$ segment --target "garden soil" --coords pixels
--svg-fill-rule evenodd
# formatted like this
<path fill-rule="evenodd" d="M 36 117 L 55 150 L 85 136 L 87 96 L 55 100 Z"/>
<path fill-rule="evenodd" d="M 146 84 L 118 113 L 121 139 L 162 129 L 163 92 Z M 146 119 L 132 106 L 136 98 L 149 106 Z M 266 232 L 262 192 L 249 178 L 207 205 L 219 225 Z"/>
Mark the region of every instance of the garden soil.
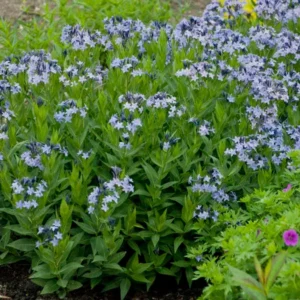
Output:
<path fill-rule="evenodd" d="M 11 300 L 60 300 L 55 296 L 40 296 L 41 288 L 31 282 L 29 278 L 30 275 L 29 270 L 30 266 L 26 264 L 18 263 L 7 266 L 0 266 L 0 299 Z M 168 277 L 164 277 L 157 280 L 150 292 L 144 292 L 141 285 L 140 291 L 131 291 L 125 300 L 196 300 L 201 293 L 204 283 L 203 281 L 194 282 L 191 289 L 188 288 L 186 282 L 177 286 L 174 279 Z M 101 293 L 100 287 L 91 290 L 88 285 L 78 290 L 71 292 L 64 300 L 116 300 L 120 299 L 119 289 L 104 293 Z"/>

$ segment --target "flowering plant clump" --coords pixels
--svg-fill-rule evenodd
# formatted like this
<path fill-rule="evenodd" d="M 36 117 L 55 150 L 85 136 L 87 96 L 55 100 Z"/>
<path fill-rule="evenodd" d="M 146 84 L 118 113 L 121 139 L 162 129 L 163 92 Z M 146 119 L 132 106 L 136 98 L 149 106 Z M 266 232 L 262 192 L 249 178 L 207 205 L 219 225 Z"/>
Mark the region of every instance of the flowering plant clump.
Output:
<path fill-rule="evenodd" d="M 61 233 L 59 231 L 60 226 L 61 228 L 61 224 L 59 220 L 55 220 L 51 226 L 49 227 L 47 227 L 39 226 L 38 231 L 38 235 L 46 236 L 46 237 L 43 242 L 38 241 L 36 242 L 36 246 L 37 248 L 47 243 L 51 243 L 53 246 L 57 246 L 59 242 L 63 237 Z"/>
<path fill-rule="evenodd" d="M 299 86 L 300 29 L 298 19 L 299 1 L 258 0 L 255 7 L 256 21 L 247 17 L 240 2 L 229 0 L 222 4 L 215 0 L 208 5 L 202 17 L 183 19 L 176 25 L 154 20 L 146 22 L 125 16 L 111 16 L 109 8 L 100 23 L 98 15 L 93 22 L 87 17 L 79 24 L 73 22 L 61 24 L 59 38 L 52 29 L 53 41 L 46 47 L 44 41 L 33 43 L 32 49 L 25 48 L 23 53 L 11 51 L 0 63 L 0 250 L 0 265 L 26 259 L 32 263 L 31 279 L 43 288 L 42 293 L 56 293 L 63 299 L 69 292 L 87 284 L 93 287 L 101 284 L 105 290 L 120 288 L 122 300 L 137 282 L 150 289 L 158 275 L 171 276 L 179 282 L 185 278 L 191 287 L 194 278 L 204 277 L 208 283 L 200 297 L 218 299 L 237 299 L 246 297 L 235 284 L 229 271 L 242 266 L 244 272 L 253 273 L 253 257 L 260 261 L 276 261 L 285 245 L 297 246 L 300 215 L 298 184 L 299 149 L 300 145 Z M 287 248 L 278 277 L 267 284 L 263 297 L 283 294 L 286 299 L 296 297 L 299 287 L 286 280 L 291 277 L 299 281 L 299 258 L 294 247 Z M 67 10 L 62 4 L 60 11 Z M 92 12 L 99 6 L 95 3 Z"/>
<path fill-rule="evenodd" d="M 113 167 L 114 174 L 114 178 L 108 182 L 104 182 L 101 187 L 97 187 L 93 189 L 92 193 L 89 194 L 88 199 L 89 206 L 88 209 L 88 213 L 91 214 L 95 212 L 95 205 L 97 205 L 99 197 L 103 195 L 101 206 L 101 210 L 106 211 L 110 210 L 108 204 L 112 202 L 118 203 L 120 197 L 118 189 L 126 193 L 134 191 L 134 186 L 130 183 L 132 183 L 132 179 L 127 176 L 121 181 L 118 177 L 119 172 L 120 174 L 121 169 L 117 167 Z"/>

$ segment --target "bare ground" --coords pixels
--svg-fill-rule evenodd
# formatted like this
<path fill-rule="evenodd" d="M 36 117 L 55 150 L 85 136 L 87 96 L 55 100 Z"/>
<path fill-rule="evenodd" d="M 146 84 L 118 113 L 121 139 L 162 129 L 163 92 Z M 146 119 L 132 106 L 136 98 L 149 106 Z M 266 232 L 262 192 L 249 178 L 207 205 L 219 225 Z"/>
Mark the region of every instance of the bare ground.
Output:
<path fill-rule="evenodd" d="M 20 262 L 6 266 L 0 266 L 0 299 L 7 300 L 59 300 L 55 294 L 45 296 L 41 295 L 41 288 L 31 282 L 29 278 L 29 265 L 25 263 Z M 187 283 L 183 282 L 179 285 L 176 285 L 175 279 L 164 276 L 160 276 L 154 285 L 150 292 L 145 292 L 145 288 L 143 285 L 138 289 L 131 289 L 125 300 L 196 300 L 200 295 L 205 285 L 205 281 L 193 281 L 193 288 L 188 288 Z M 120 299 L 120 293 L 118 289 L 113 290 L 105 293 L 100 292 L 103 287 L 98 286 L 92 290 L 88 284 L 78 290 L 71 292 L 65 300 L 116 300 Z"/>
<path fill-rule="evenodd" d="M 41 9 L 41 7 L 45 2 L 45 0 L 0 0 L 0 18 L 4 18 L 10 20 L 25 19 L 39 13 Z"/>
<path fill-rule="evenodd" d="M 47 1 L 45 0 L 0 0 L 0 18 L 4 18 L 10 20 L 16 20 L 21 18 L 23 20 L 39 14 L 41 10 L 42 5 Z M 190 9 L 184 15 L 193 15 L 200 16 L 205 8 L 207 4 L 211 2 L 211 0 L 172 0 L 175 10 L 178 9 L 187 3 L 191 3 Z"/>

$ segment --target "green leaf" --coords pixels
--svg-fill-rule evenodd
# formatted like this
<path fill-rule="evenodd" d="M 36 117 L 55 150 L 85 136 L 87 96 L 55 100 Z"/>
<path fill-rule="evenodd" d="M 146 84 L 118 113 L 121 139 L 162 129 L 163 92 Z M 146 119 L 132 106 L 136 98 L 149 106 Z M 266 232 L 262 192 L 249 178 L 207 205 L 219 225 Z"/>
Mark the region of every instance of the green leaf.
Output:
<path fill-rule="evenodd" d="M 139 274 L 143 273 L 144 272 L 151 267 L 153 263 L 139 263 L 139 264 L 134 266 L 133 272 Z"/>
<path fill-rule="evenodd" d="M 180 260 L 178 261 L 176 261 L 172 263 L 174 265 L 178 267 L 185 268 L 190 266 L 190 263 L 188 261 Z"/>
<path fill-rule="evenodd" d="M 128 240 L 128 242 L 127 242 L 130 247 L 139 255 L 141 254 L 139 246 L 132 240 Z"/>
<path fill-rule="evenodd" d="M 264 284 L 264 276 L 263 271 L 261 265 L 258 260 L 256 256 L 255 255 L 254 260 L 255 268 L 260 282 L 263 286 Z"/>
<path fill-rule="evenodd" d="M 67 294 L 68 293 L 64 290 L 61 289 L 57 291 L 57 296 L 58 294 L 59 299 L 65 299 L 65 298 Z"/>
<path fill-rule="evenodd" d="M 91 284 L 91 289 L 92 289 L 98 285 L 99 285 L 102 280 L 102 277 L 98 277 L 96 278 L 91 278 L 91 282 L 90 280 Z"/>
<path fill-rule="evenodd" d="M 165 253 L 162 253 L 164 254 L 157 256 L 159 255 L 155 255 L 152 259 L 154 260 L 154 263 L 155 267 L 159 267 L 163 265 L 167 255 L 169 254 Z"/>
<path fill-rule="evenodd" d="M 106 245 L 102 237 L 100 236 L 96 237 L 91 239 L 91 245 L 93 250 L 94 256 L 97 252 L 101 256 L 107 257 L 108 253 L 108 250 Z"/>
<path fill-rule="evenodd" d="M 31 275 L 30 278 L 34 278 L 47 279 L 51 279 L 56 278 L 56 276 L 50 272 L 38 271 L 40 272 L 36 272 Z"/>
<path fill-rule="evenodd" d="M 9 159 L 12 155 L 13 154 L 18 151 L 18 150 L 22 148 L 22 146 L 27 144 L 27 141 L 25 141 L 17 143 L 9 152 L 8 155 Z"/>
<path fill-rule="evenodd" d="M 60 275 L 61 274 L 64 274 L 66 271 L 69 272 L 76 270 L 79 268 L 80 268 L 84 267 L 79 263 L 75 262 L 72 262 L 67 264 L 59 270 Z"/>
<path fill-rule="evenodd" d="M 130 207 L 129 206 L 127 216 L 125 220 L 125 229 L 127 234 L 129 234 L 129 232 L 133 229 L 135 224 L 136 224 L 136 208 L 134 207 L 133 209 Z"/>
<path fill-rule="evenodd" d="M 236 163 L 231 167 L 227 176 L 230 177 L 238 173 L 242 167 L 243 165 L 242 163 L 238 161 L 237 163 Z"/>
<path fill-rule="evenodd" d="M 119 287 L 120 285 L 120 280 L 118 279 L 113 281 L 112 281 L 106 284 L 105 286 L 106 287 L 102 289 L 102 292 L 105 292 Z"/>
<path fill-rule="evenodd" d="M 50 207 L 55 203 L 51 204 L 42 208 L 42 209 L 37 210 L 34 214 L 33 221 L 39 221 L 39 219 L 40 219 L 47 214 L 51 212 L 50 209 Z"/>
<path fill-rule="evenodd" d="M 32 231 L 24 228 L 19 225 L 10 225 L 5 227 L 5 228 L 9 229 L 21 235 L 32 235 L 33 233 Z"/>
<path fill-rule="evenodd" d="M 63 288 L 67 288 L 66 287 L 68 284 L 69 280 L 61 279 L 60 278 L 57 282 L 58 285 Z"/>
<path fill-rule="evenodd" d="M 114 263 L 107 263 L 102 265 L 104 266 L 102 267 L 109 269 L 116 270 L 122 272 L 123 272 L 123 268 L 118 264 Z"/>
<path fill-rule="evenodd" d="M 159 242 L 160 236 L 158 234 L 154 234 L 151 238 L 152 242 L 154 247 L 156 247 L 157 243 Z"/>
<path fill-rule="evenodd" d="M 233 280 L 237 282 L 242 288 L 252 299 L 257 300 L 267 300 L 263 287 L 259 282 L 243 271 L 242 271 L 231 266 L 228 266 L 230 271 L 233 275 Z"/>
<path fill-rule="evenodd" d="M 151 196 L 150 193 L 143 189 L 140 189 L 136 190 L 133 194 L 132 192 L 133 197 L 135 195 L 146 196 L 150 197 Z"/>
<path fill-rule="evenodd" d="M 176 275 L 174 272 L 167 268 L 163 267 L 159 267 L 158 269 L 157 267 L 157 272 L 163 275 L 173 276 L 177 276 Z"/>
<path fill-rule="evenodd" d="M 67 288 L 70 292 L 71 291 L 78 289 L 82 287 L 82 283 L 78 281 L 72 280 L 70 280 L 67 286 Z"/>
<path fill-rule="evenodd" d="M 87 224 L 80 222 L 75 221 L 76 224 L 84 231 L 89 234 L 96 235 L 94 234 L 98 234 L 97 233 L 93 227 Z"/>
<path fill-rule="evenodd" d="M 282 252 L 278 254 L 273 258 L 273 259 L 269 261 L 266 267 L 265 272 L 265 276 L 264 278 L 266 291 L 268 292 L 275 280 L 283 266 L 285 262 L 287 254 L 286 252 Z"/>
<path fill-rule="evenodd" d="M 58 281 L 54 280 L 50 280 L 49 282 L 48 280 L 42 291 L 41 292 L 42 296 L 44 294 L 50 294 L 55 292 L 60 288 L 58 284 L 56 282 Z"/>
<path fill-rule="evenodd" d="M 60 206 L 60 214 L 61 216 L 63 221 L 67 221 L 70 216 L 69 210 L 70 211 L 69 207 L 65 200 L 66 199 L 63 199 Z"/>
<path fill-rule="evenodd" d="M 182 229 L 178 226 L 180 225 L 174 224 L 170 223 L 172 224 L 168 224 L 166 225 L 176 233 L 182 234 L 184 233 L 183 229 Z"/>
<path fill-rule="evenodd" d="M 3 212 L 10 215 L 16 216 L 16 215 L 20 216 L 20 214 L 17 210 L 16 212 L 16 209 L 4 208 L 0 208 L 0 212 Z"/>
<path fill-rule="evenodd" d="M 105 257 L 98 255 L 97 255 L 93 258 L 95 259 L 91 262 L 103 262 L 107 260 Z"/>
<path fill-rule="evenodd" d="M 0 265 L 6 265 L 10 264 L 20 261 L 24 260 L 21 258 L 23 257 L 17 257 L 13 255 L 8 254 L 8 252 L 4 252 L 4 258 L 0 259 Z"/>
<path fill-rule="evenodd" d="M 51 250 L 46 248 L 44 248 L 39 250 L 39 255 L 42 261 L 49 265 L 54 264 L 55 264 L 54 257 L 54 256 Z M 37 268 L 40 266 L 35 267 Z"/>
<path fill-rule="evenodd" d="M 1 237 L 2 248 L 3 247 L 4 248 L 6 247 L 10 240 L 11 234 L 11 230 L 7 229 L 8 228 L 3 228 L 0 233 Z"/>
<path fill-rule="evenodd" d="M 154 164 L 160 167 L 160 168 L 164 168 L 163 167 L 162 163 L 157 160 L 157 159 L 152 156 L 150 158 Z"/>
<path fill-rule="evenodd" d="M 122 252 L 120 252 L 115 254 L 109 258 L 110 263 L 119 263 L 126 254 L 126 252 L 124 251 Z"/>
<path fill-rule="evenodd" d="M 81 232 L 77 234 L 72 237 L 71 240 L 73 243 L 73 248 L 75 248 L 81 241 L 84 235 L 84 234 L 85 233 Z"/>
<path fill-rule="evenodd" d="M 186 197 L 184 201 L 183 207 L 182 210 L 181 219 L 186 223 L 187 223 L 191 220 L 192 220 L 194 212 L 194 206 L 192 202 L 189 198 L 190 197 Z"/>
<path fill-rule="evenodd" d="M 3 252 L 0 256 L 0 260 L 3 260 L 9 252 L 10 251 L 7 251 Z"/>
<path fill-rule="evenodd" d="M 176 253 L 180 245 L 184 242 L 184 238 L 181 236 L 177 237 L 174 241 L 174 253 Z"/>
<path fill-rule="evenodd" d="M 46 284 L 48 280 L 43 279 L 39 279 L 35 278 L 37 279 L 31 279 L 32 282 L 39 286 L 44 287 Z"/>
<path fill-rule="evenodd" d="M 140 274 L 130 274 L 130 276 L 133 280 L 138 282 L 149 283 L 149 281 L 144 275 Z"/>
<path fill-rule="evenodd" d="M 216 101 L 215 110 L 215 114 L 219 123 L 221 123 L 225 121 L 226 119 L 226 110 L 220 101 Z"/>
<path fill-rule="evenodd" d="M 152 185 L 156 185 L 158 179 L 158 175 L 153 167 L 149 164 L 145 162 L 143 165 L 143 167 L 146 173 L 147 177 Z"/>
<path fill-rule="evenodd" d="M 162 185 L 161 188 L 163 190 L 168 188 L 178 183 L 178 181 L 171 181 L 173 182 L 169 182 Z"/>
<path fill-rule="evenodd" d="M 194 271 L 193 271 L 192 267 L 187 267 L 185 270 L 185 272 L 188 284 L 189 284 L 189 288 L 191 288 L 194 275 Z"/>
<path fill-rule="evenodd" d="M 64 250 L 63 255 L 62 253 L 61 260 L 62 262 L 66 262 L 71 252 L 74 247 L 74 243 L 73 241 L 69 241 L 67 245 Z"/>
<path fill-rule="evenodd" d="M 94 269 L 89 272 L 90 273 L 85 273 L 83 276 L 83 277 L 88 278 L 97 278 L 101 276 L 102 274 L 102 270 L 98 268 L 96 269 Z"/>
<path fill-rule="evenodd" d="M 26 252 L 33 251 L 35 248 L 35 241 L 31 239 L 19 239 L 7 245 L 8 246 L 21 251 Z"/>
<path fill-rule="evenodd" d="M 123 300 L 126 296 L 129 290 L 131 285 L 131 281 L 127 278 L 123 278 L 120 284 L 120 286 L 121 300 Z"/>

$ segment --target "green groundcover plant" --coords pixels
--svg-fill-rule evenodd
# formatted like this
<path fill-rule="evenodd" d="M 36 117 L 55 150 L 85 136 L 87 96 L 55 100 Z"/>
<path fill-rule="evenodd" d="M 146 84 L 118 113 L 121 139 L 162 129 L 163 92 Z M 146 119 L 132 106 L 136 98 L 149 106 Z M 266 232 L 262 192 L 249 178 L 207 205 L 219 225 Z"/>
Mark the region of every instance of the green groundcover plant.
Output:
<path fill-rule="evenodd" d="M 210 243 L 203 237 L 199 239 L 199 246 L 190 248 L 188 257 L 200 262 L 195 273 L 196 279 L 204 277 L 209 283 L 200 299 L 298 299 L 300 291 L 299 254 L 298 235 L 300 223 L 299 218 L 299 170 L 295 171 L 286 171 L 276 184 L 272 179 L 264 189 L 257 189 L 252 193 L 240 199 L 240 203 L 245 205 L 246 207 L 237 211 L 225 211 L 214 225 L 215 228 L 222 227 L 222 224 L 226 224 L 227 229 L 223 230 L 218 236 L 214 236 Z M 299 150 L 291 154 L 299 160 Z M 243 292 L 238 288 L 242 287 Z M 287 187 L 282 189 L 282 185 Z M 200 235 L 204 233 L 199 231 Z"/>
<path fill-rule="evenodd" d="M 299 285 L 287 280 L 287 274 L 299 281 L 297 247 L 299 207 L 296 190 L 298 169 L 297 160 L 300 143 L 299 92 L 300 23 L 299 22 L 299 1 L 259 0 L 256 5 L 257 18 L 250 22 L 239 1 L 229 0 L 223 5 L 212 1 L 202 16 L 183 20 L 174 27 L 163 20 L 168 16 L 157 8 L 157 1 L 147 3 L 146 9 L 152 8 L 157 21 L 148 22 L 149 12 L 142 10 L 143 23 L 133 9 L 123 16 L 110 6 L 106 6 L 107 15 L 102 14 L 96 1 L 85 2 L 74 1 L 82 6 L 83 11 L 71 15 L 67 3 L 60 1 L 57 9 L 66 22 L 59 33 L 55 30 L 63 23 L 55 18 L 57 12 L 48 14 L 50 23 L 58 24 L 44 33 L 37 27 L 25 33 L 26 41 L 13 43 L 9 31 L 3 52 L 6 56 L 0 63 L 0 226 L 0 265 L 27 259 L 31 264 L 31 280 L 43 287 L 42 294 L 56 293 L 63 299 L 69 292 L 89 283 L 91 288 L 101 284 L 104 291 L 118 287 L 123 300 L 133 284 L 141 283 L 149 290 L 158 274 L 174 277 L 178 283 L 185 276 L 190 286 L 195 278 L 204 277 L 208 283 L 202 297 L 214 299 L 240 299 L 240 286 L 250 295 L 252 290 L 244 281 L 252 281 L 260 297 L 295 297 Z M 266 190 L 267 186 L 285 191 Z M 54 38 L 50 44 L 46 34 Z"/>

